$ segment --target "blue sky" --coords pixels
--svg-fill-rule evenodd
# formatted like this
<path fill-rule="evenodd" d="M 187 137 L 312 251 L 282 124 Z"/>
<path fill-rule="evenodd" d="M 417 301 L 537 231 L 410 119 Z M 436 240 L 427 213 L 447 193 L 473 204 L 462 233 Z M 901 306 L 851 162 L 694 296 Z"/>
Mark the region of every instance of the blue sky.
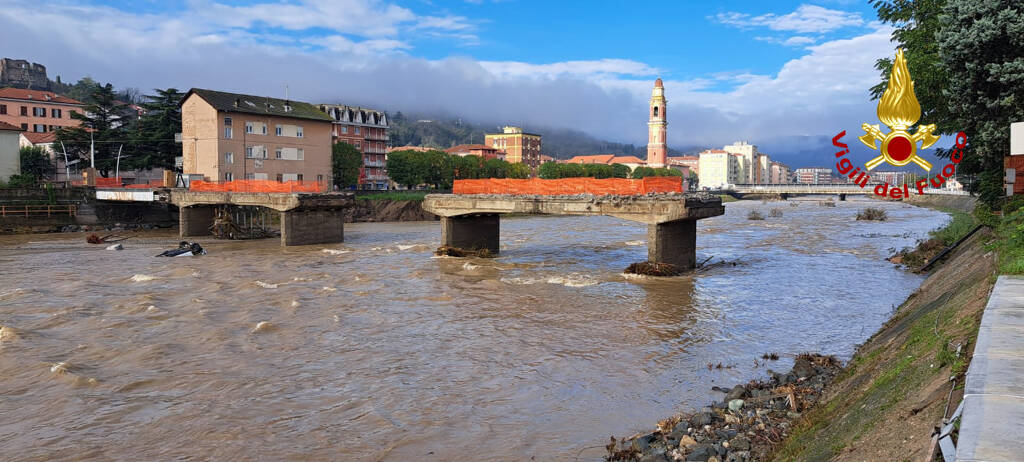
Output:
<path fill-rule="evenodd" d="M 516 0 L 265 0 L 261 1 L 191 0 L 186 2 L 57 0 L 47 1 L 8 0 L 0 11 L 0 38 L 6 56 L 24 58 L 46 64 L 52 77 L 59 74 L 66 80 L 86 75 L 124 87 L 204 87 L 282 97 L 286 84 L 293 98 L 316 102 L 343 102 L 393 111 L 443 112 L 488 124 L 521 122 L 528 126 L 576 128 L 603 139 L 645 144 L 647 100 L 654 78 L 663 77 L 669 102 L 669 144 L 676 147 L 720 146 L 739 139 L 785 151 L 800 148 L 810 139 L 829 138 L 841 130 L 858 131 L 861 122 L 875 122 L 875 103 L 868 100 L 867 89 L 879 80 L 874 61 L 893 54 L 889 27 L 878 23 L 867 3 L 841 0 L 814 1 L 656 2 L 551 2 Z"/>

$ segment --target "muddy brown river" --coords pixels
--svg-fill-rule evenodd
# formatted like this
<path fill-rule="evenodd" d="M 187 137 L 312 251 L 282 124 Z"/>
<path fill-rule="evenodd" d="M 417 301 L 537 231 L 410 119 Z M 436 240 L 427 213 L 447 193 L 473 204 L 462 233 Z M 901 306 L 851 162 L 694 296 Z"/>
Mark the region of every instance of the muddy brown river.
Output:
<path fill-rule="evenodd" d="M 788 370 L 792 354 L 813 350 L 848 357 L 923 280 L 884 261 L 891 248 L 903 248 L 949 220 L 945 214 L 904 204 L 853 200 L 825 208 L 815 200 L 764 203 L 751 201 L 726 204 L 726 215 L 698 222 L 698 261 L 726 262 L 689 276 L 660 279 L 624 276 L 621 269 L 646 257 L 645 226 L 608 217 L 542 217 L 502 219 L 500 258 L 489 260 L 432 257 L 441 235 L 438 222 L 346 224 L 345 244 L 282 249 L 277 240 L 230 242 L 200 239 L 210 254 L 192 258 L 153 258 L 180 240 L 170 231 L 137 235 L 119 252 L 85 243 L 85 234 L 0 236 L 0 453 L 3 460 L 574 460 L 600 460 L 609 435 L 628 436 L 675 412 L 701 406 L 720 395 L 709 389 L 765 376 L 767 369 Z M 854 222 L 855 211 L 868 205 L 888 210 L 887 222 Z M 745 217 L 754 208 L 767 215 L 778 207 L 784 216 L 751 222 Z M 780 352 L 782 359 L 766 365 L 760 358 L 766 352 Z"/>

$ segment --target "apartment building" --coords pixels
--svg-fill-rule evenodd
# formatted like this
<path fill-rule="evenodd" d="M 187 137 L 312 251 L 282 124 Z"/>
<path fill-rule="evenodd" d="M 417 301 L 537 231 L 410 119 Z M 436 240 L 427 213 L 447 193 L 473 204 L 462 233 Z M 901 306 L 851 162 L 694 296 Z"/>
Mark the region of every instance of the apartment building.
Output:
<path fill-rule="evenodd" d="M 326 191 L 332 184 L 331 145 L 332 118 L 312 104 L 267 97 L 193 88 L 187 92 L 181 103 L 182 125 L 183 170 L 185 174 L 199 174 L 209 181 L 230 181 L 238 179 L 255 179 L 285 181 L 297 180 L 322 182 Z"/>
<path fill-rule="evenodd" d="M 83 112 L 83 103 L 73 99 L 58 95 L 49 91 L 9 88 L 0 88 L 0 121 L 19 127 L 23 131 L 39 133 L 45 133 L 54 131 L 62 127 L 75 127 L 79 125 L 79 121 L 72 118 L 71 114 L 77 112 Z"/>
<path fill-rule="evenodd" d="M 511 163 L 523 163 L 532 168 L 540 166 L 541 148 L 541 135 L 526 133 L 521 127 L 505 126 L 502 133 L 490 134 L 485 134 L 485 145 L 505 152 L 506 160 Z"/>
<path fill-rule="evenodd" d="M 744 159 L 743 155 L 731 153 L 721 150 L 713 149 L 699 152 L 698 171 L 699 184 L 702 188 L 719 189 L 742 183 L 745 178 Z"/>
<path fill-rule="evenodd" d="M 358 189 L 388 189 L 391 180 L 387 175 L 386 164 L 389 140 L 388 130 L 389 126 L 387 115 L 383 111 L 337 104 L 320 104 L 319 109 L 330 117 L 333 122 L 331 134 L 334 142 L 344 142 L 352 145 L 363 153 L 363 165 L 359 179 Z"/>
<path fill-rule="evenodd" d="M 808 167 L 806 168 L 800 168 L 796 169 L 795 174 L 797 183 L 806 184 L 830 184 L 832 181 L 832 168 L 816 167 Z"/>
<path fill-rule="evenodd" d="M 789 166 L 779 162 L 772 161 L 770 164 L 770 184 L 787 184 L 792 182 L 792 174 Z"/>

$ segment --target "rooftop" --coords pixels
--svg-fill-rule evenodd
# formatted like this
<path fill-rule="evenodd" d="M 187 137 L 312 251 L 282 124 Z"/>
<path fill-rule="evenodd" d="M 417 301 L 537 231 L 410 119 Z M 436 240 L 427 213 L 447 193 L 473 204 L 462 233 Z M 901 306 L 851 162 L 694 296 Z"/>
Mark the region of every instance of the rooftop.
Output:
<path fill-rule="evenodd" d="M 200 97 L 219 111 L 279 116 L 329 122 L 333 119 L 313 105 L 309 103 L 266 97 L 225 92 L 203 89 L 191 88 L 182 99 L 182 103 L 194 94 Z"/>
<path fill-rule="evenodd" d="M 8 87 L 0 88 L 0 98 L 35 101 L 77 105 L 84 105 L 79 101 L 65 97 L 49 91 L 23 89 Z"/>
<path fill-rule="evenodd" d="M 21 128 L 4 122 L 0 121 L 0 130 L 11 131 L 16 131 L 20 132 L 23 131 Z"/>
<path fill-rule="evenodd" d="M 465 144 L 452 147 L 445 150 L 446 153 L 464 152 L 465 151 L 478 150 L 497 151 L 497 149 L 486 145 L 480 144 Z"/>
<path fill-rule="evenodd" d="M 21 134 L 30 142 L 34 145 L 41 144 L 52 143 L 56 141 L 56 132 L 48 132 L 44 133 L 34 132 L 25 132 Z"/>

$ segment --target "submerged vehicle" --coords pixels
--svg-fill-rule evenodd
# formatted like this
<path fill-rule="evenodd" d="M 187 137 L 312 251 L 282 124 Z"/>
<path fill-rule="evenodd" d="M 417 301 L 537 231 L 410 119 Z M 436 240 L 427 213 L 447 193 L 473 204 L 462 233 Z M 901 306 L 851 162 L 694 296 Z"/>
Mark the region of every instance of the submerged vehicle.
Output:
<path fill-rule="evenodd" d="M 197 243 L 192 243 L 185 241 L 179 242 L 179 247 L 175 249 L 165 251 L 156 257 L 173 257 L 186 256 L 205 255 L 206 251 Z"/>

